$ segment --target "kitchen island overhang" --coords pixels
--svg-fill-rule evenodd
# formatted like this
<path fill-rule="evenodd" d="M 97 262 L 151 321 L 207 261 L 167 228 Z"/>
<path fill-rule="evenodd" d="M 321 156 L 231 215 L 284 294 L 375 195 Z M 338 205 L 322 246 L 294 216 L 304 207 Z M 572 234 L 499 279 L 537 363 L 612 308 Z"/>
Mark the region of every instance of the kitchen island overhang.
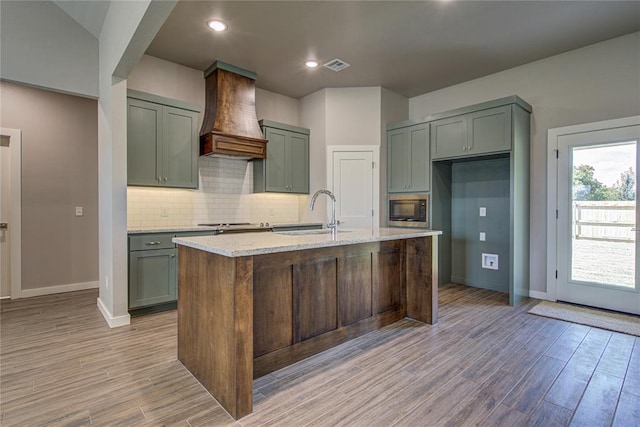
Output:
<path fill-rule="evenodd" d="M 430 324 L 437 323 L 437 243 L 439 231 L 378 228 L 373 230 L 345 230 L 336 235 L 312 233 L 265 233 L 175 238 L 179 248 L 178 311 L 178 358 L 234 418 L 238 419 L 252 412 L 253 379 L 406 317 Z"/>

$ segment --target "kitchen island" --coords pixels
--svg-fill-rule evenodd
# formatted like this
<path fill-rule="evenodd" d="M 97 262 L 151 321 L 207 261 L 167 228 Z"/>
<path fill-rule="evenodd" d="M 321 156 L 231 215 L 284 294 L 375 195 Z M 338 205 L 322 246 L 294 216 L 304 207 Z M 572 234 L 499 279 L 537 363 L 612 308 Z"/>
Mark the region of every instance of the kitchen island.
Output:
<path fill-rule="evenodd" d="M 233 417 L 238 419 L 252 412 L 254 379 L 373 330 L 407 317 L 430 324 L 437 323 L 437 242 L 439 231 L 379 228 L 372 230 L 342 230 L 334 236 L 326 230 L 319 230 L 175 238 L 178 248 L 178 358 Z"/>

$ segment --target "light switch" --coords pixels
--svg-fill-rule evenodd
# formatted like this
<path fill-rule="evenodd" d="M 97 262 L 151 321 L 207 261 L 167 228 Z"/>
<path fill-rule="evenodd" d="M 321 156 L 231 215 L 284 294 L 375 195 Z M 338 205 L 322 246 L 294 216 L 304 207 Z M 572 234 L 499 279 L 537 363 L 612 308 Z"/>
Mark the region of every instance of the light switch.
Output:
<path fill-rule="evenodd" d="M 75 216 L 79 217 L 83 216 L 83 207 L 75 207 Z"/>
<path fill-rule="evenodd" d="M 482 241 L 486 241 L 486 233 L 484 232 L 480 232 L 479 235 L 479 240 Z"/>
<path fill-rule="evenodd" d="M 481 217 L 485 217 L 486 215 L 486 207 L 480 207 L 479 210 L 479 216 Z"/>

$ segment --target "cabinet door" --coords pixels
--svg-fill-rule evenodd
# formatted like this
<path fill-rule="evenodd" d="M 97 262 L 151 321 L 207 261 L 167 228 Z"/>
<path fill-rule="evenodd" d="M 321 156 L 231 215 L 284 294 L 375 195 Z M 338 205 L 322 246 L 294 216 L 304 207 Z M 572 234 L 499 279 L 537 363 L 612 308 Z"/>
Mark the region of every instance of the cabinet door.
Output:
<path fill-rule="evenodd" d="M 269 128 L 265 128 L 265 136 L 268 141 L 267 146 L 267 155 L 265 163 L 266 191 L 281 192 L 288 192 L 288 186 L 286 173 L 287 143 L 287 132 L 281 130 Z"/>
<path fill-rule="evenodd" d="M 162 140 L 162 106 L 157 104 L 134 99 L 128 99 L 127 134 L 127 181 L 129 185 L 157 186 L 162 184 L 159 180 L 163 161 L 161 148 Z"/>
<path fill-rule="evenodd" d="M 253 297 L 254 312 L 253 317 L 253 341 L 254 347 L 253 352 L 254 358 L 293 344 L 293 282 L 291 265 L 283 265 L 260 269 L 254 273 Z"/>
<path fill-rule="evenodd" d="M 429 124 L 423 124 L 409 128 L 410 150 L 410 178 L 409 189 L 413 192 L 419 191 L 424 192 L 429 191 L 430 183 L 430 163 L 429 140 Z"/>
<path fill-rule="evenodd" d="M 467 127 L 466 116 L 456 116 L 454 117 L 438 120 L 431 123 L 431 156 L 433 160 L 444 158 L 458 157 L 466 154 L 467 140 Z"/>
<path fill-rule="evenodd" d="M 287 150 L 287 163 L 290 177 L 289 180 L 289 192 L 309 194 L 309 138 L 307 135 L 291 133 Z"/>
<path fill-rule="evenodd" d="M 372 258 L 370 253 L 354 256 L 349 256 L 338 259 L 340 299 L 341 308 L 340 312 L 341 322 L 341 326 L 351 324 L 366 318 L 373 316 L 372 308 L 373 292 L 372 265 Z"/>
<path fill-rule="evenodd" d="M 336 258 L 314 260 L 293 266 L 294 296 L 294 342 L 299 342 L 319 335 L 337 329 L 337 291 Z"/>
<path fill-rule="evenodd" d="M 130 252 L 129 259 L 129 308 L 136 308 L 174 301 L 177 299 L 177 273 L 176 248 L 168 249 Z"/>
<path fill-rule="evenodd" d="M 469 153 L 474 155 L 488 153 L 509 151 L 511 148 L 511 106 L 505 106 L 472 113 L 468 115 L 468 127 Z"/>
<path fill-rule="evenodd" d="M 406 128 L 388 131 L 387 140 L 387 184 L 389 193 L 404 192 L 408 191 L 410 151 L 409 132 Z"/>
<path fill-rule="evenodd" d="M 163 141 L 162 148 L 163 152 L 162 185 L 167 187 L 198 188 L 198 168 L 197 164 L 198 152 L 197 121 L 197 113 L 192 111 L 165 106 L 163 106 Z"/>

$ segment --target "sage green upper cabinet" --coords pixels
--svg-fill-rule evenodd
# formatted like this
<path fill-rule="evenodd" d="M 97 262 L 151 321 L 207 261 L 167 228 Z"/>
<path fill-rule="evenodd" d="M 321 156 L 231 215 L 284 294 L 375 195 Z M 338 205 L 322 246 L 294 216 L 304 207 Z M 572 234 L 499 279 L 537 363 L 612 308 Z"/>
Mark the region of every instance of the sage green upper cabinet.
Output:
<path fill-rule="evenodd" d="M 429 125 L 426 123 L 387 131 L 387 153 L 388 193 L 414 192 L 425 192 L 430 190 Z"/>
<path fill-rule="evenodd" d="M 435 121 L 431 123 L 432 158 L 436 160 L 441 159 L 473 156 L 507 152 L 511 150 L 511 106 L 501 106 L 458 116 L 450 117 Z"/>
<path fill-rule="evenodd" d="M 253 160 L 254 174 L 254 192 L 273 192 L 309 194 L 309 130 L 302 128 L 266 120 L 261 120 L 260 123 L 267 142 L 266 160 Z"/>
<path fill-rule="evenodd" d="M 198 170 L 197 166 L 198 150 L 198 140 L 197 127 L 199 108 L 182 102 L 129 90 L 128 105 L 128 139 L 127 143 L 128 185 L 188 188 L 198 188 Z"/>

